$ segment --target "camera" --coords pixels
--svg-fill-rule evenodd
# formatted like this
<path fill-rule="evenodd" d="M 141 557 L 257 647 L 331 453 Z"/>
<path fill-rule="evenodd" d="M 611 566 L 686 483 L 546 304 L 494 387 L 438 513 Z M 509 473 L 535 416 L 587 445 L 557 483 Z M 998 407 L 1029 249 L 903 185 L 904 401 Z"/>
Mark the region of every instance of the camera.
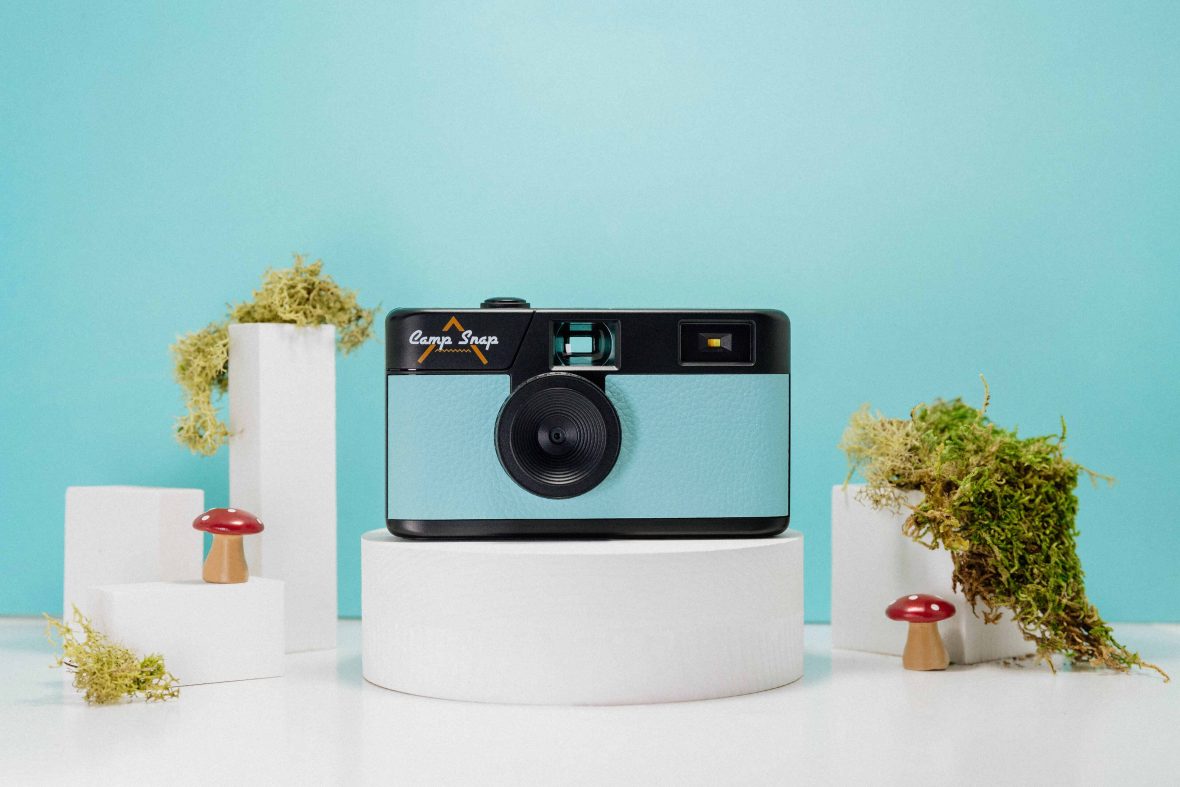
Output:
<path fill-rule="evenodd" d="M 476 309 L 395 309 L 386 317 L 386 519 L 391 533 L 412 538 L 555 537 L 565 536 L 642 537 L 768 536 L 782 532 L 789 523 L 790 325 L 786 314 L 773 310 L 587 310 L 535 309 L 519 298 L 491 298 Z"/>

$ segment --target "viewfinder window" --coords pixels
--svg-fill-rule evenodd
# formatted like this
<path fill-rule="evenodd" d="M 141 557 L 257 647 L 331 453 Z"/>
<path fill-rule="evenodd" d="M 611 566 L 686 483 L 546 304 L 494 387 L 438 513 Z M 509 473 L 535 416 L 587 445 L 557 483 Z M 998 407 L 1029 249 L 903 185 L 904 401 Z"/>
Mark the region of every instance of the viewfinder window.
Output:
<path fill-rule="evenodd" d="M 552 367 L 616 367 L 618 362 L 619 321 L 610 321 L 562 321 L 553 323 L 552 360 Z"/>

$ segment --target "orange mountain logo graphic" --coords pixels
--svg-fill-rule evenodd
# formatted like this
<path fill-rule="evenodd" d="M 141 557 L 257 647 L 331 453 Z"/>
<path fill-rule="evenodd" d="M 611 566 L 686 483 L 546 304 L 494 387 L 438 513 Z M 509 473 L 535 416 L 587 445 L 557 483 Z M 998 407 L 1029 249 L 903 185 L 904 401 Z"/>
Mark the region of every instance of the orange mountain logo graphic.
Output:
<path fill-rule="evenodd" d="M 411 344 L 426 345 L 425 349 L 417 359 L 418 364 L 422 364 L 433 352 L 451 352 L 472 353 L 476 355 L 482 364 L 486 366 L 488 361 L 480 345 L 487 349 L 498 343 L 498 337 L 494 336 L 482 337 L 474 336 L 472 331 L 466 330 L 453 314 L 443 327 L 441 336 L 426 336 L 419 329 L 413 332 L 410 337 Z M 458 341 L 454 342 L 452 336 L 448 335 L 452 330 L 459 332 Z"/>

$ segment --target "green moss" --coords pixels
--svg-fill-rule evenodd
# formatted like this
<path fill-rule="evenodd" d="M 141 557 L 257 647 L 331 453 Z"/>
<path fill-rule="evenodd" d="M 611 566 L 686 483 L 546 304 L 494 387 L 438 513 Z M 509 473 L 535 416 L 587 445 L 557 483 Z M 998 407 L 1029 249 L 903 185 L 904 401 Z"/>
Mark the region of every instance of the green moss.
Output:
<path fill-rule="evenodd" d="M 175 679 L 166 669 L 163 658 L 158 654 L 150 654 L 140 659 L 128 649 L 113 643 L 103 634 L 95 630 L 91 622 L 74 607 L 73 612 L 74 622 L 84 635 L 80 639 L 74 629 L 64 621 L 46 615 L 48 640 L 62 648 L 62 655 L 57 658 L 54 666 L 63 667 L 73 673 L 73 686 L 84 694 L 84 698 L 88 704 L 110 704 L 140 696 L 149 702 L 162 701 L 178 697 L 180 692 Z"/>
<path fill-rule="evenodd" d="M 227 319 L 181 337 L 171 348 L 175 366 L 175 378 L 184 392 L 186 412 L 176 423 L 176 439 L 195 453 L 212 456 L 230 435 L 227 426 L 219 417 L 213 400 L 226 392 L 228 384 L 229 323 L 287 323 L 301 326 L 332 325 L 337 329 L 337 348 L 346 355 L 371 338 L 375 310 L 361 307 L 354 291 L 342 289 L 331 277 L 322 273 L 323 261 L 307 263 L 302 255 L 295 255 L 293 267 L 286 269 L 266 271 L 261 287 L 253 293 L 253 300 L 231 307 Z"/>
<path fill-rule="evenodd" d="M 1010 609 L 1025 638 L 1035 643 L 1041 658 L 1059 653 L 1076 663 L 1124 671 L 1136 665 L 1164 672 L 1121 645 L 1085 594 L 1083 570 L 1076 549 L 1077 481 L 1081 473 L 1093 480 L 1113 480 L 1090 471 L 1064 457 L 1065 422 L 1060 435 L 1023 438 L 995 424 L 985 414 L 989 399 L 985 391 L 984 405 L 978 410 L 957 399 L 917 405 L 908 419 L 892 419 L 870 413 L 867 406 L 853 415 L 841 443 L 850 463 L 849 479 L 859 471 L 867 482 L 862 496 L 873 506 L 902 510 L 905 490 L 921 490 L 925 496 L 906 518 L 903 532 L 926 547 L 948 549 L 954 562 L 953 582 L 987 623 L 997 621 L 1002 608 Z"/>

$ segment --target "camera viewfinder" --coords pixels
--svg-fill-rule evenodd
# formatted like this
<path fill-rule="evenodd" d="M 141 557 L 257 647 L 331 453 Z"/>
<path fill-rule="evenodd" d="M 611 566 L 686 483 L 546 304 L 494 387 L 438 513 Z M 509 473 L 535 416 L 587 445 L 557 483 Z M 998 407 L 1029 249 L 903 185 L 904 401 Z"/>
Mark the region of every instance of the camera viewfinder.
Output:
<path fill-rule="evenodd" d="M 563 367 L 579 367 L 608 368 L 617 366 L 619 325 L 618 321 L 560 321 L 553 323 L 552 329 L 553 341 L 552 367 L 556 368 Z"/>

